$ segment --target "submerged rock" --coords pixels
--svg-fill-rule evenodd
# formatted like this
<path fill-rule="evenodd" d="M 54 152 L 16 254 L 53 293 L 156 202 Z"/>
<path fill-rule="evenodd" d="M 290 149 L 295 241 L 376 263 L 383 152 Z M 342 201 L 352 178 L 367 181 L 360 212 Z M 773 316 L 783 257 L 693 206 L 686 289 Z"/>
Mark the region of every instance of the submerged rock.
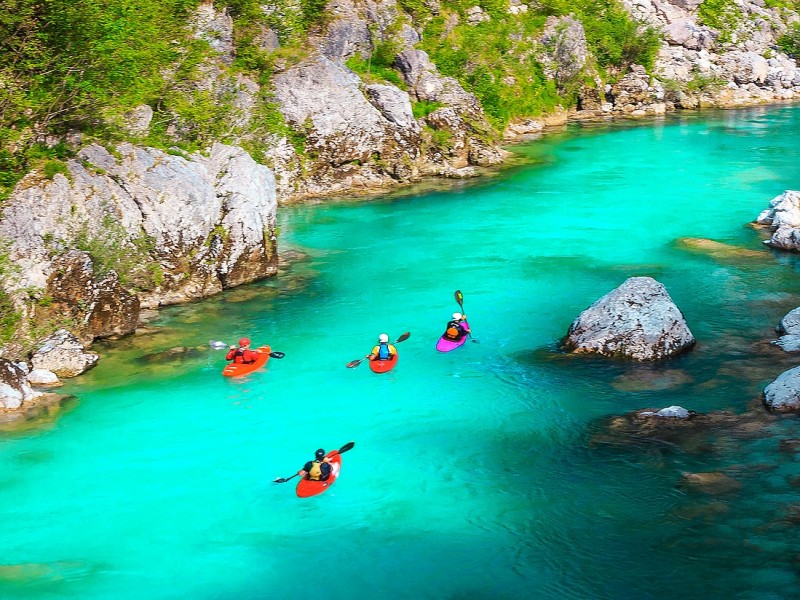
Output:
<path fill-rule="evenodd" d="M 571 325 L 564 343 L 565 348 L 575 353 L 592 353 L 613 357 L 625 357 L 643 361 L 663 359 L 684 352 L 693 346 L 696 340 L 689 329 L 681 312 L 673 302 L 664 286 L 650 277 L 633 277 L 624 282 L 621 286 L 599 299 L 583 312 Z"/>
<path fill-rule="evenodd" d="M 721 472 L 703 472 L 699 473 L 685 473 L 681 480 L 681 485 L 708 494 L 721 494 L 728 493 L 739 490 L 742 487 L 740 482 L 733 478 Z"/>

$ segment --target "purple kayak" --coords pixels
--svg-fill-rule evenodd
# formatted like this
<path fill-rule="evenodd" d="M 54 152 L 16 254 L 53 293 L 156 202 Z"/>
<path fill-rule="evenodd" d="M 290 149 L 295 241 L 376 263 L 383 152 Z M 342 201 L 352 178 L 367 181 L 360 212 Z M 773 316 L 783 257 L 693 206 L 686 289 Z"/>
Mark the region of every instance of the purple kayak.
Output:
<path fill-rule="evenodd" d="M 461 346 L 466 342 L 468 335 L 465 335 L 457 340 L 448 339 L 445 335 L 442 335 L 436 345 L 436 350 L 440 352 L 449 352 Z M 465 320 L 463 323 L 466 328 L 469 329 L 469 324 Z"/>

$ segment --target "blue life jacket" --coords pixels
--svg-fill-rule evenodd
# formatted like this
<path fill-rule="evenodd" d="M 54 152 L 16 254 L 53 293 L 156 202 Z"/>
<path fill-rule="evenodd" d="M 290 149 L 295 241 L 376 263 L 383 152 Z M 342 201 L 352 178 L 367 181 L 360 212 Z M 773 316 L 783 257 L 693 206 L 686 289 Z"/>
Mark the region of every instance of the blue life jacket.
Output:
<path fill-rule="evenodd" d="M 380 360 L 388 360 L 391 355 L 388 347 L 388 343 L 379 343 L 378 358 Z"/>

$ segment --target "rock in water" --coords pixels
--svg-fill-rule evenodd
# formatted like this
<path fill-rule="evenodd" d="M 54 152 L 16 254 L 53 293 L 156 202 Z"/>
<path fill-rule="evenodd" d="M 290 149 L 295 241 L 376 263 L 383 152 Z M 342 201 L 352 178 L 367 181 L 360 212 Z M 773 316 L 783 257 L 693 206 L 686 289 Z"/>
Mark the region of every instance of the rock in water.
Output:
<path fill-rule="evenodd" d="M 634 277 L 628 279 L 620 286 L 598 300 L 580 314 L 570 327 L 564 343 L 565 348 L 575 353 L 592 353 L 613 357 L 624 357 L 642 361 L 657 360 L 676 355 L 692 347 L 696 341 L 678 307 L 674 304 L 665 287 L 650 277 Z"/>

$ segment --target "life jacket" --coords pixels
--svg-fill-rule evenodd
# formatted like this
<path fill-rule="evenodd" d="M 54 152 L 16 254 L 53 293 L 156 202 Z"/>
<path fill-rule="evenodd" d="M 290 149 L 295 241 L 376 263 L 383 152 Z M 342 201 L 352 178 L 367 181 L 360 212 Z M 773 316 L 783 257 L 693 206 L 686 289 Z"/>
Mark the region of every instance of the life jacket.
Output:
<path fill-rule="evenodd" d="M 458 321 L 450 321 L 447 325 L 447 327 L 444 335 L 447 339 L 454 340 L 460 339 L 465 333 Z"/>
<path fill-rule="evenodd" d="M 234 356 L 234 362 L 242 364 L 251 364 L 255 362 L 255 359 L 246 361 L 244 358 L 244 354 L 248 349 L 240 347 L 236 349 Z"/>
<path fill-rule="evenodd" d="M 321 479 L 322 474 L 321 467 L 322 461 L 315 460 L 313 461 L 310 469 L 307 474 L 308 479 L 317 481 Z"/>
<path fill-rule="evenodd" d="M 384 342 L 378 343 L 378 357 L 377 355 L 378 360 L 388 360 L 391 356 L 389 348 L 389 344 Z"/>

